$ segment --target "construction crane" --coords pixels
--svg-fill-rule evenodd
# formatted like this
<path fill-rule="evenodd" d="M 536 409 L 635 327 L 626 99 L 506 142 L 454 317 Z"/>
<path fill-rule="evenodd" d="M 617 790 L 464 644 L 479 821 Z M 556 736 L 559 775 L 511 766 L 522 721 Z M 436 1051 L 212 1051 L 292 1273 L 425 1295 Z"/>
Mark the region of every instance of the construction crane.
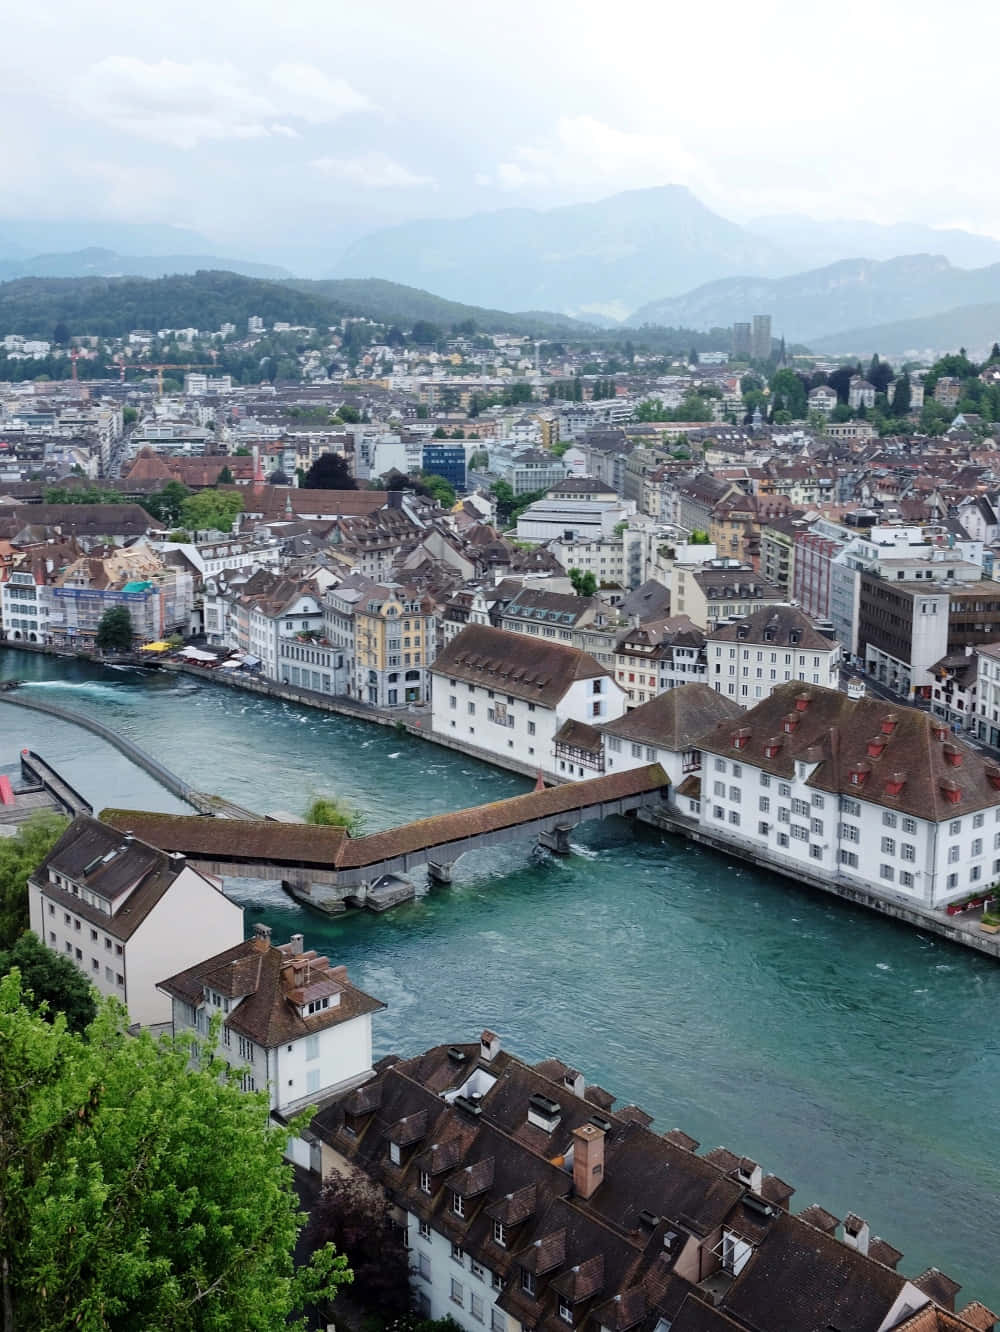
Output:
<path fill-rule="evenodd" d="M 126 363 L 123 358 L 118 358 L 117 363 L 120 369 L 120 380 L 124 383 L 126 370 L 131 369 L 157 372 L 158 380 L 158 396 L 163 396 L 163 372 L 168 369 L 173 369 L 185 371 L 206 371 L 209 367 L 204 363 L 177 364 L 173 363 Z M 212 368 L 214 368 L 218 352 L 212 352 Z"/>

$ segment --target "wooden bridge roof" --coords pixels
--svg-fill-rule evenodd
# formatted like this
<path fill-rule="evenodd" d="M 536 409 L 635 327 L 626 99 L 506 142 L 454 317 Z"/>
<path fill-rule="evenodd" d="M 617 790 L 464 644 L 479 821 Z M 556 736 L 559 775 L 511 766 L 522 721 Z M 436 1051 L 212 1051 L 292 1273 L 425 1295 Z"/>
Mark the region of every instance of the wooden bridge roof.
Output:
<path fill-rule="evenodd" d="M 652 792 L 667 785 L 669 780 L 660 764 L 651 765 L 527 793 L 481 806 L 440 814 L 361 838 L 349 838 L 344 829 L 269 821 L 246 821 L 112 809 L 103 810 L 101 820 L 161 849 L 182 852 L 196 859 L 246 863 L 261 862 L 340 869 L 355 869 L 484 834 L 493 833 L 574 810 Z"/>

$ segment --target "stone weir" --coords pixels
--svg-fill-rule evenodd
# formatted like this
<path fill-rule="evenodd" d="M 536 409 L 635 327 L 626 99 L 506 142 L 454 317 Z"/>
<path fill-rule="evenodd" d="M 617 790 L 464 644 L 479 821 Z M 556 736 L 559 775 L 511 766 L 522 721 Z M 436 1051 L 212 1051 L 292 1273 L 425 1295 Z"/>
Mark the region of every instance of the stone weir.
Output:
<path fill-rule="evenodd" d="M 478 807 L 440 814 L 365 837 L 352 838 L 345 829 L 265 820 L 215 819 L 106 808 L 99 817 L 111 825 L 167 851 L 179 852 L 205 873 L 278 881 L 297 899 L 328 912 L 340 912 L 348 905 L 366 905 L 380 881 L 425 866 L 432 881 L 450 883 L 454 862 L 465 852 L 513 841 L 533 839 L 557 854 L 568 854 L 571 829 L 583 822 L 618 815 L 631 815 L 665 801 L 669 780 L 659 763 L 645 767 L 535 791 Z"/>

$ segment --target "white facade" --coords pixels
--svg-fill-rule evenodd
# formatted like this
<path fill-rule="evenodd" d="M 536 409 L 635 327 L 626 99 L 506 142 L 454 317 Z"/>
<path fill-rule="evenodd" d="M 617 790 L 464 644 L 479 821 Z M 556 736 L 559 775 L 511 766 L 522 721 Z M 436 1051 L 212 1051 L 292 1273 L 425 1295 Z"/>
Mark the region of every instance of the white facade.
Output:
<path fill-rule="evenodd" d="M 995 747 L 1000 746 L 1000 645 L 981 645 L 976 650 L 978 661 L 975 710 L 975 729 L 979 739 Z"/>
<path fill-rule="evenodd" d="M 613 536 L 616 525 L 634 516 L 637 507 L 633 501 L 600 502 L 563 500 L 559 501 L 544 499 L 530 505 L 517 521 L 517 540 L 540 542 L 556 539 L 573 542 L 599 540 Z"/>
<path fill-rule="evenodd" d="M 170 1020 L 171 1002 L 155 987 L 165 971 L 193 965 L 206 955 L 231 947 L 243 938 L 243 910 L 206 877 L 184 865 L 168 889 L 129 938 L 121 938 L 113 930 L 113 912 L 108 914 L 108 928 L 73 909 L 64 896 L 68 891 L 87 900 L 83 889 L 50 870 L 45 881 L 29 879 L 29 926 L 48 947 L 68 957 L 102 994 L 116 997 L 125 1004 L 133 1021 L 145 1026 Z M 62 890 L 58 895 L 45 892 L 48 883 Z M 113 903 L 116 912 L 129 894 Z"/>
<path fill-rule="evenodd" d="M 482 750 L 484 754 L 508 757 L 552 776 L 559 775 L 554 750 L 555 735 L 565 721 L 572 719 L 595 725 L 621 716 L 625 709 L 625 692 L 607 675 L 573 682 L 554 707 L 514 697 L 501 687 L 494 689 L 438 674 L 436 670 L 432 672 L 432 731 Z"/>
<path fill-rule="evenodd" d="M 503 1290 L 503 1281 L 498 1273 L 493 1273 L 413 1213 L 407 1212 L 407 1246 L 410 1255 L 411 1283 L 417 1310 L 423 1317 L 433 1319 L 453 1318 L 468 1332 L 515 1332 L 519 1325 L 495 1305 Z"/>
<path fill-rule="evenodd" d="M 834 689 L 838 688 L 842 653 L 840 643 L 831 642 L 828 650 L 802 650 L 795 645 L 787 647 L 741 641 L 717 641 L 709 638 L 706 644 L 707 668 L 707 682 L 716 690 L 745 707 L 750 707 L 768 697 L 777 685 L 795 680 Z"/>
<path fill-rule="evenodd" d="M 740 848 L 749 847 L 792 869 L 799 864 L 804 870 L 873 892 L 882 898 L 935 907 L 985 889 L 1000 876 L 1000 806 L 937 822 L 897 812 L 865 800 L 862 787 L 854 797 L 815 791 L 806 784 L 818 765 L 797 760 L 794 777 L 785 780 L 737 759 L 704 754 L 699 824 Z"/>

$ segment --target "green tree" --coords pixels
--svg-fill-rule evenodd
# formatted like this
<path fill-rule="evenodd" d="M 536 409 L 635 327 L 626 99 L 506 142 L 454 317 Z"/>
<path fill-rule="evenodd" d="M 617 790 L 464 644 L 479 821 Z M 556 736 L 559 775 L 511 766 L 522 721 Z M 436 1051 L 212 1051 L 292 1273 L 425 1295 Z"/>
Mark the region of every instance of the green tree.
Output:
<path fill-rule="evenodd" d="M 235 484 L 234 476 L 228 464 L 223 466 L 218 476 L 216 484 L 220 486 L 225 485 L 231 485 Z"/>
<path fill-rule="evenodd" d="M 123 422 L 125 426 L 134 425 L 138 418 L 138 410 L 130 406 L 123 407 Z"/>
<path fill-rule="evenodd" d="M 452 484 L 445 478 L 433 473 L 421 475 L 422 483 L 427 493 L 438 502 L 442 508 L 449 509 L 453 507 L 456 501 L 456 492 Z"/>
<path fill-rule="evenodd" d="M 126 1034 L 127 1015 L 115 1001 L 104 1001 L 86 1034 L 71 1033 L 62 1015 L 47 1023 L 22 1001 L 20 974 L 16 969 L 0 981 L 0 1284 L 5 1331 L 34 1328 L 57 1332 L 141 1329 L 202 1332 L 271 1332 L 350 1277 L 345 1260 L 328 1247 L 317 1249 L 308 1265 L 295 1270 L 292 1250 L 303 1221 L 283 1154 L 290 1130 L 269 1124 L 266 1092 L 244 1093 L 223 1061 L 202 1053 L 200 1067 L 191 1068 L 192 1042 Z"/>
<path fill-rule="evenodd" d="M 0 839 L 0 950 L 10 950 L 29 925 L 27 878 L 48 855 L 68 825 L 68 819 L 45 811 L 33 815 L 21 825 L 14 836 Z"/>
<path fill-rule="evenodd" d="M 310 489 L 347 490 L 357 489 L 357 482 L 350 472 L 349 466 L 345 458 L 338 454 L 328 452 L 320 455 L 312 464 L 306 474 L 305 487 Z"/>
<path fill-rule="evenodd" d="M 361 418 L 360 410 L 352 405 L 347 403 L 342 403 L 338 409 L 337 414 L 342 422 L 350 424 L 356 424 L 360 422 Z"/>
<path fill-rule="evenodd" d="M 910 412 L 912 403 L 912 390 L 909 372 L 905 372 L 896 382 L 892 405 L 892 412 L 897 417 L 904 417 Z"/>
<path fill-rule="evenodd" d="M 572 568 L 567 572 L 576 595 L 583 597 L 591 597 L 597 592 L 597 580 L 595 574 L 591 571 L 583 571 L 578 568 Z"/>
<path fill-rule="evenodd" d="M 435 427 L 432 437 L 436 439 L 443 439 L 447 438 L 447 432 L 446 428 L 442 426 Z"/>
<path fill-rule="evenodd" d="M 44 1005 L 43 1015 L 51 1022 L 59 1011 L 64 1014 L 70 1031 L 83 1031 L 96 1016 L 95 992 L 83 974 L 66 956 L 55 952 L 40 941 L 30 929 L 19 937 L 12 948 L 0 953 L 0 975 L 6 974 L 15 966 L 19 970 L 26 1001 L 32 1001 L 36 1007 Z"/>
<path fill-rule="evenodd" d="M 405 1315 L 410 1307 L 409 1258 L 404 1242 L 404 1232 L 393 1222 L 393 1207 L 383 1190 L 359 1174 L 344 1175 L 331 1171 L 311 1212 L 306 1238 L 309 1244 L 328 1243 L 347 1259 L 353 1273 L 354 1287 L 352 1293 L 366 1306 L 382 1315 Z"/>
<path fill-rule="evenodd" d="M 689 544 L 694 545 L 706 545 L 710 544 L 710 537 L 708 532 L 702 529 L 692 529 L 689 539 Z"/>
<path fill-rule="evenodd" d="M 169 480 L 157 494 L 147 496 L 143 501 L 143 507 L 165 527 L 176 525 L 181 517 L 183 503 L 192 492 L 180 482 L 175 480 Z"/>
<path fill-rule="evenodd" d="M 205 489 L 189 496 L 182 501 L 180 518 L 184 527 L 195 532 L 216 530 L 225 533 L 230 532 L 237 517 L 244 509 L 243 495 L 237 491 L 221 491 L 213 489 Z"/>
<path fill-rule="evenodd" d="M 306 823 L 319 826 L 337 826 L 346 828 L 352 836 L 356 836 L 362 831 L 365 821 L 364 814 L 353 808 L 342 803 L 334 797 L 317 795 L 311 801 L 304 815 Z"/>
<path fill-rule="evenodd" d="M 635 410 L 635 421 L 640 422 L 659 422 L 667 419 L 667 411 L 661 398 L 657 397 L 642 401 Z"/>
<path fill-rule="evenodd" d="M 789 419 L 802 420 L 807 416 L 807 396 L 805 383 L 795 371 L 788 369 L 780 369 L 771 379 L 770 386 L 775 402 L 775 411 L 785 410 L 789 415 Z"/>
<path fill-rule="evenodd" d="M 103 612 L 97 627 L 95 639 L 97 648 L 103 652 L 128 652 L 133 644 L 134 630 L 130 614 L 126 606 L 110 606 Z"/>

